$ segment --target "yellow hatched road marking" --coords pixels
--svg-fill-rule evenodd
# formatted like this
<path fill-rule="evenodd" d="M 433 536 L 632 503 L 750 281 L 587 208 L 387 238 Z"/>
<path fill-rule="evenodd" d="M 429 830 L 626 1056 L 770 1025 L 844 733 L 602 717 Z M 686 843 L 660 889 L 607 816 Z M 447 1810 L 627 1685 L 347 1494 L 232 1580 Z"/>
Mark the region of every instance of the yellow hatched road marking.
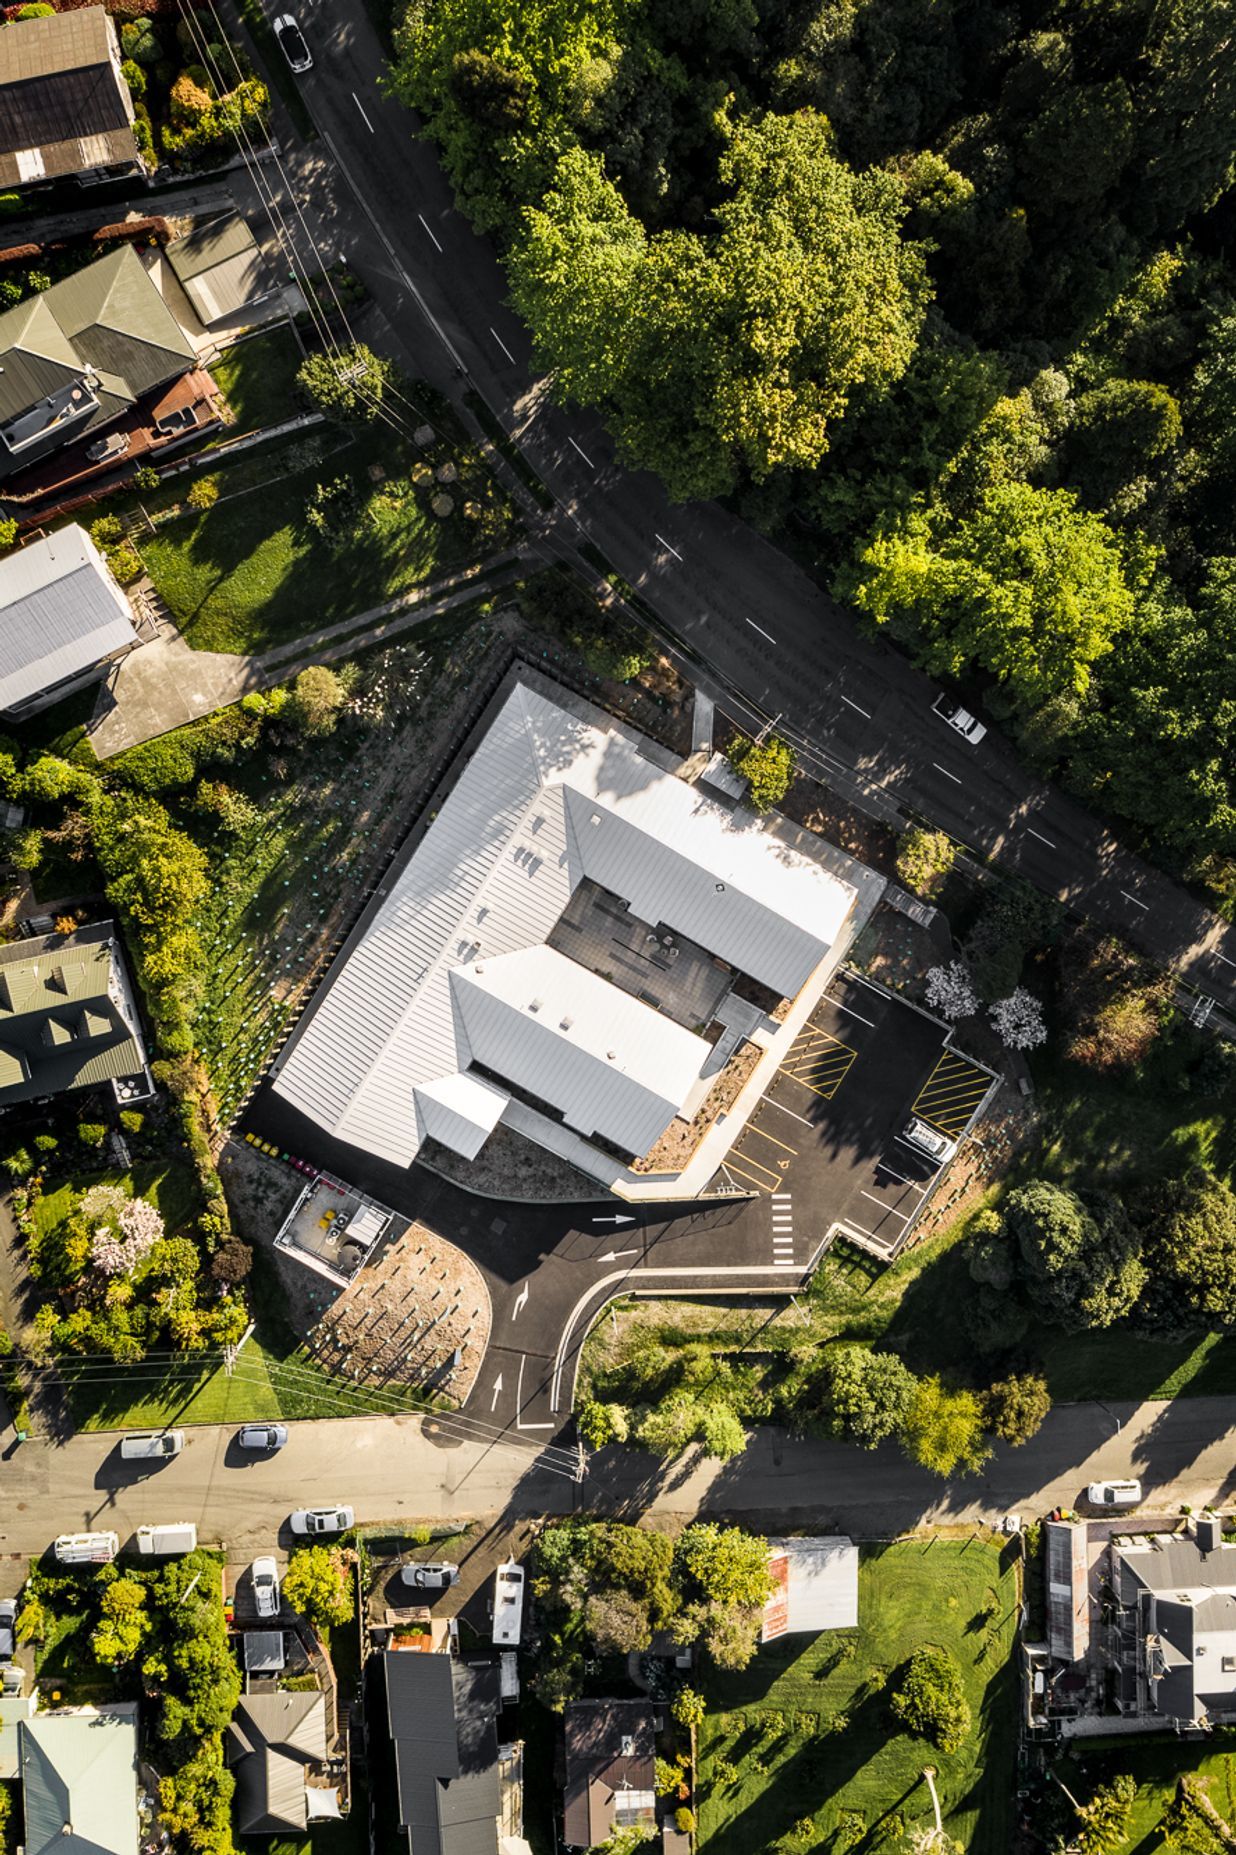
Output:
<path fill-rule="evenodd" d="M 739 1158 L 732 1153 L 724 1163 L 726 1169 L 731 1172 L 736 1171 L 749 1182 L 765 1193 L 770 1193 L 776 1184 L 780 1183 L 779 1177 L 773 1175 L 771 1183 L 765 1181 L 744 1170 Z"/>

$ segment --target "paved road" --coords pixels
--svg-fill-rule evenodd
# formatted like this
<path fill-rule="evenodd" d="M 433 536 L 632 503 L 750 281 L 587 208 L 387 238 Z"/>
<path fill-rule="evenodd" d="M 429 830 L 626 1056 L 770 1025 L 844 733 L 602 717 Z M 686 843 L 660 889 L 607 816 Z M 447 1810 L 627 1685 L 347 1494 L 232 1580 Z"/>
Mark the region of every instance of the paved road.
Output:
<path fill-rule="evenodd" d="M 759 1526 L 836 1525 L 863 1537 L 883 1537 L 914 1526 L 994 1522 L 1011 1510 L 1031 1516 L 1077 1500 L 1090 1478 L 1135 1474 L 1142 1478 L 1150 1511 L 1229 1500 L 1236 1489 L 1236 1430 L 1231 1399 L 1196 1399 L 1162 1403 L 1064 1406 L 1053 1411 L 1039 1437 L 1022 1451 L 1000 1450 L 982 1476 L 946 1485 L 910 1467 L 892 1447 L 868 1455 L 843 1444 L 788 1441 L 776 1432 L 758 1431 L 746 1455 L 729 1465 L 680 1463 L 666 1469 L 633 1451 L 608 1451 L 594 1459 L 582 1487 L 538 1464 L 533 1451 L 514 1442 L 492 1445 L 462 1441 L 417 1418 L 354 1419 L 293 1425 L 287 1449 L 267 1461 L 236 1467 L 230 1429 L 194 1428 L 183 1455 L 138 1481 L 117 1461 L 114 1438 L 82 1433 L 55 1450 L 34 1440 L 15 1450 L 11 1429 L 0 1433 L 0 1595 L 16 1589 L 24 1572 L 19 1559 L 41 1552 L 59 1531 L 112 1526 L 124 1537 L 144 1521 L 195 1520 L 206 1542 L 223 1541 L 238 1557 L 291 1542 L 284 1523 L 293 1506 L 350 1501 L 361 1523 L 554 1515 L 583 1507 L 618 1513 L 731 1513 Z"/>
<path fill-rule="evenodd" d="M 698 654 L 740 718 L 778 717 L 820 774 L 843 788 L 855 784 L 877 803 L 919 813 L 1133 940 L 1224 1003 L 1236 1005 L 1236 935 L 1178 885 L 1123 850 L 1093 817 L 1054 788 L 1032 778 L 994 731 L 976 750 L 931 714 L 933 687 L 892 648 L 859 637 L 852 618 L 785 555 L 715 504 L 672 505 L 653 476 L 620 468 L 598 416 L 556 409 L 531 363 L 527 333 L 506 305 L 506 282 L 493 250 L 457 212 L 432 146 L 412 139 L 413 118 L 382 91 L 384 61 L 361 0 L 307 0 L 301 15 L 318 60 L 301 85 L 324 145 L 288 155 L 296 193 L 311 202 L 338 249 L 347 251 L 425 376 L 458 401 L 465 383 L 480 391 L 550 486 L 560 510 L 556 546 L 568 551 L 587 538 L 639 589 L 669 629 Z M 338 188 L 341 173 L 354 191 L 353 211 Z"/>

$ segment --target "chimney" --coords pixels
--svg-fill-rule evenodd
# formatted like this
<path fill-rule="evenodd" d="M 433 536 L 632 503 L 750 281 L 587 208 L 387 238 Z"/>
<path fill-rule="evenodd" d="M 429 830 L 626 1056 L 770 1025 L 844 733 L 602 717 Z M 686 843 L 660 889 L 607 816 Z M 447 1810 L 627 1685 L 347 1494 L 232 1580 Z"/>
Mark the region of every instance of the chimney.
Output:
<path fill-rule="evenodd" d="M 1219 1549 L 1222 1544 L 1222 1523 L 1218 1515 L 1205 1514 L 1197 1517 L 1195 1525 L 1196 1529 L 1196 1540 L 1199 1550 L 1205 1554 Z"/>

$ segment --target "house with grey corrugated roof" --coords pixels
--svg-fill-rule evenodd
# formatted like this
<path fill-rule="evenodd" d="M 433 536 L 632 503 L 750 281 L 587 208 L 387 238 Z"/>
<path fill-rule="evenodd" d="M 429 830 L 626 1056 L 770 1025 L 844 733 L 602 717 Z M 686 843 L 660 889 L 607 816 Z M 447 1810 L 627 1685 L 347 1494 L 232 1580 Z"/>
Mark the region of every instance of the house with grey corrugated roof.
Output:
<path fill-rule="evenodd" d="M 143 1100 L 153 1092 L 138 1018 L 114 924 L 104 922 L 67 934 L 0 945 L 0 1108 L 68 1092 L 111 1084 L 119 1101 Z"/>
<path fill-rule="evenodd" d="M 499 1855 L 501 1796 L 497 1723 L 500 1707 L 500 1672 L 496 1661 L 471 1664 L 445 1654 L 387 1649 L 381 1657 L 388 1729 L 394 1747 L 397 1821 L 407 1840 L 409 1855 Z"/>
<path fill-rule="evenodd" d="M 1148 1717 L 1151 1723 L 1183 1730 L 1236 1721 L 1236 1544 L 1224 1542 L 1222 1523 L 1217 1517 L 1201 1516 L 1190 1534 L 1160 1533 L 1113 1540 L 1110 1549 L 1112 1589 L 1120 1612 L 1119 1632 L 1126 1649 L 1122 1701 L 1126 1709 Z"/>
<path fill-rule="evenodd" d="M 12 21 L 0 31 L 0 188 L 12 189 L 70 176 L 84 184 L 146 172 L 133 130 L 134 110 L 128 87 L 121 73 L 121 52 L 113 22 L 101 4 L 34 19 Z"/>
<path fill-rule="evenodd" d="M 17 1723 L 19 1767 L 25 1824 L 24 1855 L 137 1855 L 139 1836 L 137 1797 L 137 1708 L 129 1702 L 97 1708 L 85 1707 L 36 1714 Z"/>
<path fill-rule="evenodd" d="M 0 712 L 18 721 L 103 678 L 110 666 L 138 645 L 130 605 L 90 535 L 78 525 L 69 525 L 0 559 Z"/>
<path fill-rule="evenodd" d="M 168 245 L 165 256 L 204 328 L 243 323 L 251 311 L 280 291 L 279 281 L 243 217 L 234 211 L 195 225 L 188 234 Z"/>
<path fill-rule="evenodd" d="M 305 1830 L 314 1823 L 340 1818 L 338 1788 L 327 1780 L 328 1738 L 325 1697 L 321 1692 L 273 1691 L 241 1695 L 225 1734 L 225 1759 L 235 1779 L 235 1824 L 240 1835 L 276 1835 Z"/>
<path fill-rule="evenodd" d="M 62 446 L 100 431 L 196 366 L 197 353 L 131 245 L 125 245 L 0 315 L 0 479 L 27 469 Z M 11 29 L 0 32 L 0 46 Z"/>

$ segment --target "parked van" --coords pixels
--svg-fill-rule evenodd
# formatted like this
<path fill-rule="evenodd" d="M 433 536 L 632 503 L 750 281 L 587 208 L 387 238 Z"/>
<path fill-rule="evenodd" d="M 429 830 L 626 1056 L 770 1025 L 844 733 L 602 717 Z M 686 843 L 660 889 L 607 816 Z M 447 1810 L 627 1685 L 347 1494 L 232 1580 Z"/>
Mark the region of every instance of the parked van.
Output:
<path fill-rule="evenodd" d="M 517 1562 L 509 1561 L 500 1565 L 495 1575 L 492 1640 L 495 1645 L 508 1648 L 517 1648 L 521 1638 L 524 1594 L 524 1569 Z"/>
<path fill-rule="evenodd" d="M 137 1530 L 138 1551 L 145 1555 L 168 1555 L 189 1553 L 197 1548 L 197 1532 L 195 1522 L 140 1526 Z"/>
<path fill-rule="evenodd" d="M 99 1531 L 58 1536 L 53 1545 L 53 1554 L 57 1561 L 63 1564 L 96 1563 L 108 1563 L 114 1560 L 119 1550 L 119 1540 L 115 1531 Z"/>
<path fill-rule="evenodd" d="M 123 1460 L 162 1460 L 179 1454 L 185 1446 L 185 1433 L 182 1429 L 131 1433 L 121 1438 L 120 1453 Z"/>

